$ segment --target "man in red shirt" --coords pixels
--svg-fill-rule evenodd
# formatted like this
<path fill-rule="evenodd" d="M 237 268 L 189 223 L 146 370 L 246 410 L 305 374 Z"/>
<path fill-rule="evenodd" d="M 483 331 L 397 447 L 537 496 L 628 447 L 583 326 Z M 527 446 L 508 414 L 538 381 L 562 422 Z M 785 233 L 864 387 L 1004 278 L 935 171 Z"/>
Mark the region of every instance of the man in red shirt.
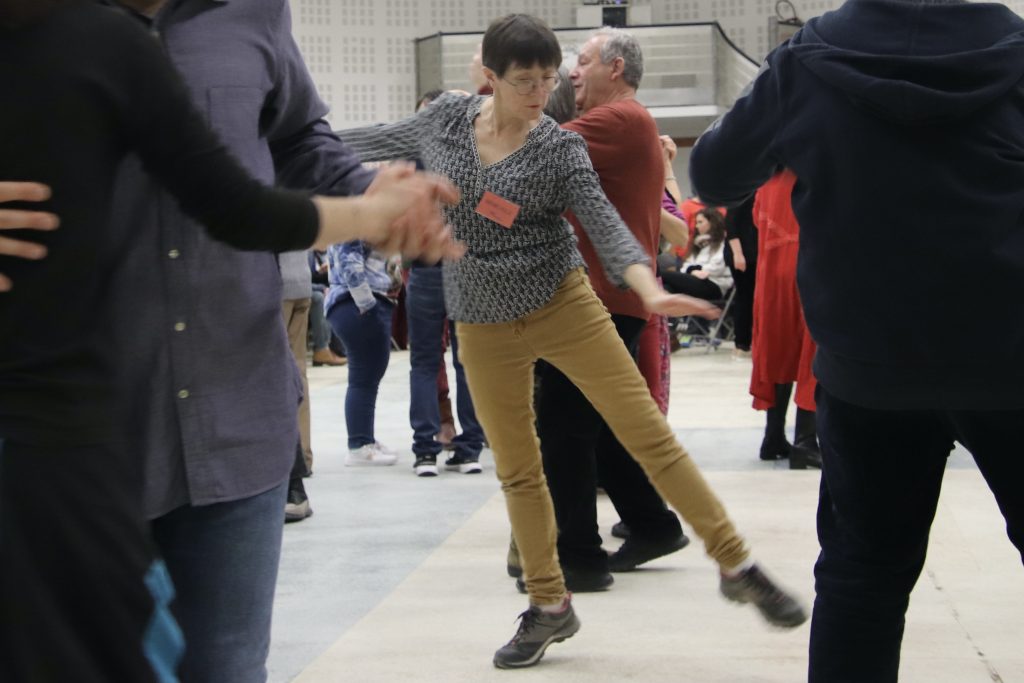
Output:
<path fill-rule="evenodd" d="M 683 533 L 677 517 L 665 505 L 638 464 L 627 453 L 581 392 L 551 365 L 539 364 L 538 430 L 545 469 L 559 527 L 558 552 L 570 591 L 605 590 L 614 580 L 608 571 L 629 571 L 641 563 L 683 548 L 690 541 Z M 635 97 L 643 71 L 643 57 L 636 39 L 621 30 L 602 29 L 583 45 L 576 68 L 570 73 L 580 117 L 562 125 L 585 138 L 593 165 L 600 178 L 603 190 L 655 265 L 660 233 L 661 203 L 665 171 L 656 123 Z M 608 309 L 624 343 L 635 356 L 639 338 L 649 316 L 636 293 L 615 287 L 607 278 L 594 249 L 575 217 L 570 214 L 594 289 Z M 596 487 L 599 480 L 632 534 L 620 550 L 609 557 L 601 547 L 596 514 Z"/>

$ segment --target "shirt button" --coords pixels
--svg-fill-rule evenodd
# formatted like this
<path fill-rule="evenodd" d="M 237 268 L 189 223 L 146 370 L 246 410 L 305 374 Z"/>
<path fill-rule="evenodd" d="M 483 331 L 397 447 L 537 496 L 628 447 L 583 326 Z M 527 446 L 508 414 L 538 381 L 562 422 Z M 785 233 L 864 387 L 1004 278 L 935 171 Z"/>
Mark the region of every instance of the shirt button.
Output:
<path fill-rule="evenodd" d="M 168 253 L 168 257 L 171 259 L 177 259 L 180 255 L 180 251 L 176 249 L 171 249 Z"/>
<path fill-rule="evenodd" d="M 186 328 L 186 323 L 182 322 L 177 322 L 174 326 L 174 330 L 178 332 L 183 332 Z"/>
<path fill-rule="evenodd" d="M 183 389 L 178 392 L 177 395 L 179 399 L 186 399 L 190 396 L 190 392 L 187 390 Z"/>

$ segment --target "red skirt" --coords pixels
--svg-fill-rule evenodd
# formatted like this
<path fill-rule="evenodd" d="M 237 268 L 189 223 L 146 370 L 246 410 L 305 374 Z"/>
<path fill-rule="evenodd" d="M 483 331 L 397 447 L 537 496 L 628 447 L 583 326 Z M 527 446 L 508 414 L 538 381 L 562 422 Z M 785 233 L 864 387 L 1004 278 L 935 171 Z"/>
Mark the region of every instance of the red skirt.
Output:
<path fill-rule="evenodd" d="M 816 348 L 805 322 L 796 283 L 796 270 L 799 245 L 799 229 L 791 204 L 791 196 L 796 177 L 787 171 L 774 177 L 759 190 L 755 201 L 754 218 L 758 231 L 759 246 L 754 303 L 752 350 L 753 367 L 750 388 L 754 409 L 765 410 L 774 406 L 776 384 L 796 383 L 795 401 L 798 407 L 812 412 L 817 408 L 814 399 L 816 381 L 811 367 Z"/>

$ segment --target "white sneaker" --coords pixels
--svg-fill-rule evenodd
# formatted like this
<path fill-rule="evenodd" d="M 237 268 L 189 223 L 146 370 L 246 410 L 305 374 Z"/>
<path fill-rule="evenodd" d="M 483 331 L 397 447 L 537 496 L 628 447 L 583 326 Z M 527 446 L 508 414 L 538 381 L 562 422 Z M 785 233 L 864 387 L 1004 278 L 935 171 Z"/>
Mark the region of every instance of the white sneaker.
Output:
<path fill-rule="evenodd" d="M 388 447 L 384 444 L 378 441 L 374 443 L 377 451 L 386 455 L 392 455 L 397 457 L 398 454 L 393 450 Z"/>
<path fill-rule="evenodd" d="M 356 449 L 350 449 L 344 463 L 347 467 L 374 466 L 390 466 L 396 464 L 398 459 L 397 455 L 385 453 L 379 450 L 376 444 L 368 444 Z"/>

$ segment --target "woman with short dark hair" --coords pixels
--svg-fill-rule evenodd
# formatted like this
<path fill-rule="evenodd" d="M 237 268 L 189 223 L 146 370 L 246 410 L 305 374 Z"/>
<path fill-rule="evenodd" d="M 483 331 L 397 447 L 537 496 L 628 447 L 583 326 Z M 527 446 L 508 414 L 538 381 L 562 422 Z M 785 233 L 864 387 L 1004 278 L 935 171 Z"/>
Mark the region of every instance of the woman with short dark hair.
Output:
<path fill-rule="evenodd" d="M 554 33 L 539 19 L 518 13 L 493 21 L 483 38 L 483 71 L 494 92 L 492 97 L 445 95 L 413 117 L 394 124 L 340 133 L 365 159 L 422 158 L 429 168 L 447 175 L 462 191 L 461 202 L 445 211 L 459 239 L 468 245 L 463 259 L 443 266 L 449 314 L 457 322 L 460 350 L 478 416 L 491 445 L 521 560 L 530 603 L 514 638 L 494 654 L 494 665 L 501 668 L 533 666 L 549 644 L 570 638 L 579 627 L 557 558 L 555 516 L 543 473 L 532 407 L 533 367 L 540 358 L 558 368 L 584 392 L 662 494 L 695 529 L 722 570 L 721 591 L 732 600 L 754 603 L 771 623 L 792 627 L 807 619 L 803 606 L 772 583 L 751 561 L 745 543 L 660 412 L 604 306 L 591 288 L 573 230 L 562 214 L 572 209 L 586 230 L 611 281 L 634 290 L 651 313 L 715 317 L 717 309 L 698 299 L 665 293 L 657 283 L 645 253 L 603 193 L 583 139 L 542 114 L 550 93 L 557 89 L 561 51 Z"/>

